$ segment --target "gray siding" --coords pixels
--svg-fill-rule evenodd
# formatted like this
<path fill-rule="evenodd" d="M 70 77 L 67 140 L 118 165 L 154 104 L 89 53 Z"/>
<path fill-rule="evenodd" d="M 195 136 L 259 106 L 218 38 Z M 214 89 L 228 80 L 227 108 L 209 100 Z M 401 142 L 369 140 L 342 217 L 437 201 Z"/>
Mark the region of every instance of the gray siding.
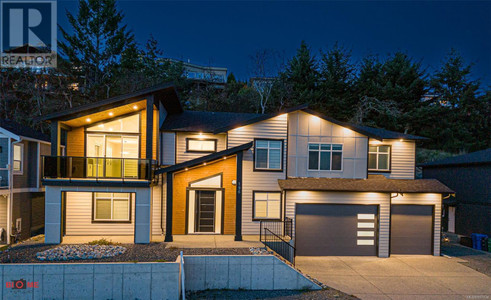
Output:
<path fill-rule="evenodd" d="M 284 114 L 279 116 L 260 122 L 234 129 L 228 132 L 228 146 L 229 148 L 244 144 L 254 140 L 254 138 L 279 139 L 284 139 L 283 160 L 283 172 L 253 172 L 253 148 L 246 151 L 244 155 L 243 168 L 242 221 L 242 228 L 243 234 L 259 234 L 259 221 L 252 221 L 252 196 L 254 190 L 261 191 L 280 191 L 277 180 L 286 178 L 286 156 L 287 122 L 287 115 Z"/>
<path fill-rule="evenodd" d="M 176 133 L 174 132 L 162 132 L 161 134 L 162 146 L 161 156 L 162 154 L 161 163 L 163 165 L 173 165 L 176 163 L 175 160 L 175 146 Z"/>
<path fill-rule="evenodd" d="M 215 135 L 206 133 L 202 133 L 200 136 L 199 133 L 178 132 L 176 137 L 177 147 L 176 146 L 177 152 L 177 156 L 176 154 L 177 162 L 175 163 L 179 163 L 211 154 L 209 153 L 186 152 L 186 138 L 194 138 L 213 139 L 217 139 L 217 152 L 227 149 L 227 134 L 219 134 Z"/>
<path fill-rule="evenodd" d="M 415 156 L 416 146 L 414 141 L 404 140 L 405 141 L 395 140 L 383 140 L 382 142 L 371 139 L 369 140 L 370 145 L 391 145 L 391 171 L 388 173 L 380 173 L 384 175 L 388 178 L 395 179 L 415 179 Z M 369 174 L 379 174 L 379 173 L 370 171 Z"/>
<path fill-rule="evenodd" d="M 288 150 L 288 176 L 293 177 L 315 177 L 338 178 L 367 178 L 367 149 L 368 138 L 365 136 L 343 127 L 298 110 L 298 112 L 289 113 L 288 137 L 289 141 Z M 343 148 L 342 171 L 308 171 L 308 143 L 323 143 L 342 144 Z"/>
<path fill-rule="evenodd" d="M 383 193 L 347 193 L 325 192 L 295 191 L 287 191 L 286 195 L 285 216 L 291 218 L 295 221 L 295 213 L 296 203 L 314 203 L 337 204 L 356 204 L 379 205 L 379 229 L 378 252 L 378 257 L 388 257 L 389 255 L 390 218 L 390 195 Z"/>

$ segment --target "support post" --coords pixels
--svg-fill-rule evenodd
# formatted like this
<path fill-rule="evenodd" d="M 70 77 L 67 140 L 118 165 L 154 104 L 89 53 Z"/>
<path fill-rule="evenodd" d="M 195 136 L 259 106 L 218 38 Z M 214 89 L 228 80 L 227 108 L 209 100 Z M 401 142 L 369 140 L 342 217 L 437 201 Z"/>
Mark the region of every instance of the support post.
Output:
<path fill-rule="evenodd" d="M 165 242 L 173 242 L 172 231 L 173 199 L 173 173 L 167 173 L 167 180 L 166 185 L 167 183 L 166 205 L 166 227 Z"/>
<path fill-rule="evenodd" d="M 242 224 L 242 175 L 243 155 L 243 151 L 237 152 L 236 161 L 236 183 L 237 181 L 236 190 L 236 221 L 235 236 L 234 241 L 242 241 L 242 230 L 241 232 Z"/>

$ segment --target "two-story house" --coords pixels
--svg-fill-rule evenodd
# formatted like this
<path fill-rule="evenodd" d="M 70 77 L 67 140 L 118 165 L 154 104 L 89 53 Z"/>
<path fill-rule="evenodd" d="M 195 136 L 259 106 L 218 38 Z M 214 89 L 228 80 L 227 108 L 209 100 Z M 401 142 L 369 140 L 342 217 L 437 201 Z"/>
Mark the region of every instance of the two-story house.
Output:
<path fill-rule="evenodd" d="M 441 195 L 453 192 L 436 180 L 414 180 L 416 141 L 424 138 L 411 135 L 340 122 L 310 110 L 304 106 L 266 115 L 236 113 L 184 111 L 172 84 L 157 87 L 101 101 L 44 117 L 52 123 L 52 154 L 44 158 L 43 183 L 46 187 L 46 243 L 60 243 L 64 236 L 117 235 L 133 235 L 135 243 L 146 243 L 163 236 L 166 241 L 172 241 L 174 235 L 222 234 L 234 236 L 234 240 L 242 240 L 243 235 L 258 236 L 260 220 L 293 220 L 293 242 L 299 255 L 375 255 L 386 257 L 395 253 L 439 255 Z M 59 145 L 66 145 L 66 156 L 61 155 Z"/>
<path fill-rule="evenodd" d="M 41 232 L 44 227 L 44 189 L 41 185 L 41 155 L 49 155 L 49 137 L 28 127 L 10 120 L 0 119 L 0 243 L 10 243 L 12 238 L 25 239 L 36 233 Z"/>

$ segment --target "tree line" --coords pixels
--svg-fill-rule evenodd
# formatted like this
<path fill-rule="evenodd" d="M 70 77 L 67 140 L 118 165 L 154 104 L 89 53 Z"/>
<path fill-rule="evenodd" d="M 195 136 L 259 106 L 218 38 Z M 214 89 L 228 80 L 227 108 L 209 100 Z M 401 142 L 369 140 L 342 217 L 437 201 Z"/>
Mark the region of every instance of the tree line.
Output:
<path fill-rule="evenodd" d="M 228 77 L 226 85 L 218 90 L 214 84 L 198 85 L 185 78 L 184 64 L 166 59 L 156 39 L 151 36 L 143 46 L 136 43 L 134 35 L 124 22 L 124 16 L 113 0 L 80 0 L 77 14 L 66 11 L 70 29 L 59 28 L 63 39 L 59 44 L 58 68 L 54 69 L 2 69 L 0 75 L 0 117 L 15 120 L 45 131 L 47 125 L 36 122 L 34 117 L 133 91 L 171 80 L 176 84 L 186 109 L 242 112 L 269 113 L 306 103 L 312 108 L 340 120 L 423 136 L 432 138 L 422 146 L 434 150 L 430 155 L 444 151 L 450 153 L 468 152 L 491 147 L 491 90 L 472 77 L 472 65 L 467 63 L 457 51 L 451 49 L 435 71 L 431 72 L 404 52 L 397 52 L 387 56 L 370 55 L 357 62 L 353 59 L 350 50 L 337 43 L 315 54 L 303 41 L 293 57 L 287 58 L 282 52 L 262 48 L 249 56 L 250 79 L 246 81 L 237 80 L 232 72 Z"/>

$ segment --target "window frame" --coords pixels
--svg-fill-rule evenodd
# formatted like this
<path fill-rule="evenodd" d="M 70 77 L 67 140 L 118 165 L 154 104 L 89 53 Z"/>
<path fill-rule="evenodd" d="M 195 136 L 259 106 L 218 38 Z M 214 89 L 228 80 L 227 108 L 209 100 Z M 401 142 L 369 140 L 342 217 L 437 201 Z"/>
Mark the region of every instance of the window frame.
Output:
<path fill-rule="evenodd" d="M 342 143 L 333 143 L 313 142 L 308 142 L 307 149 L 307 169 L 308 171 L 319 172 L 343 172 L 344 166 L 343 160 L 344 158 L 344 144 Z M 310 145 L 312 144 L 317 144 L 319 145 L 318 156 L 318 168 L 316 169 L 310 169 Z M 321 152 L 327 152 L 331 153 L 330 158 L 330 169 L 328 170 L 324 170 L 320 169 L 320 165 L 321 161 L 320 156 Z M 332 167 L 332 153 L 335 152 L 341 152 L 341 169 L 339 170 L 333 170 Z M 333 151 L 332 148 L 333 145 L 339 145 L 343 146 L 341 151 L 337 150 Z M 331 150 L 321 150 L 321 145 L 331 145 Z"/>
<path fill-rule="evenodd" d="M 283 210 L 283 193 L 280 191 L 274 191 L 268 190 L 270 191 L 258 190 L 253 190 L 252 193 L 252 221 L 271 221 L 282 220 Z M 277 218 L 260 218 L 256 217 L 256 211 L 255 213 L 256 205 L 256 193 L 271 193 L 280 194 L 279 207 L 279 217 Z M 267 203 L 270 200 L 266 200 Z M 263 201 L 265 200 L 261 200 L 259 201 Z"/>
<path fill-rule="evenodd" d="M 12 171 L 14 175 L 23 175 L 24 156 L 24 144 L 20 143 L 16 144 L 13 144 L 12 152 Z M 15 161 L 19 161 L 17 160 L 15 160 L 15 147 L 18 146 L 20 147 L 21 160 L 20 161 L 20 170 L 15 170 Z"/>
<path fill-rule="evenodd" d="M 254 142 L 253 163 L 253 171 L 256 172 L 283 172 L 284 160 L 284 139 L 280 139 L 260 138 L 254 138 Z M 268 150 L 267 163 L 269 166 L 269 141 L 279 141 L 281 142 L 280 151 L 280 168 L 278 169 L 262 168 L 258 168 L 256 167 L 256 163 L 257 141 L 268 141 Z M 261 148 L 259 149 L 263 149 L 265 148 Z"/>
<path fill-rule="evenodd" d="M 213 153 L 217 152 L 217 149 L 218 139 L 206 138 L 199 138 L 187 137 L 186 140 L 186 152 L 189 153 Z M 195 141 L 213 141 L 214 143 L 214 151 L 200 150 L 190 150 L 189 147 L 189 142 L 190 140 Z"/>
<path fill-rule="evenodd" d="M 385 144 L 375 145 L 370 145 L 369 143 L 368 147 L 367 166 L 367 170 L 370 172 L 391 173 L 391 165 L 392 149 L 392 145 Z M 388 169 L 378 169 L 378 157 L 380 152 L 378 151 L 380 146 L 386 146 L 389 148 L 388 159 Z M 370 169 L 369 166 L 370 153 L 371 154 L 376 154 L 376 159 L 377 159 L 376 163 L 377 169 Z M 373 152 L 370 152 L 370 147 L 377 147 L 377 152 L 375 153 Z"/>
<path fill-rule="evenodd" d="M 132 223 L 132 202 L 134 193 L 130 192 L 114 192 L 102 191 L 98 191 L 96 192 L 92 192 L 92 223 L 118 223 L 127 224 Z M 128 202 L 129 208 L 128 213 L 129 211 L 128 220 L 123 220 L 101 219 L 96 219 L 96 203 L 97 199 L 96 197 L 96 193 L 110 193 L 111 195 L 111 217 L 113 214 L 113 210 L 114 194 L 117 193 L 124 193 L 129 194 Z"/>

